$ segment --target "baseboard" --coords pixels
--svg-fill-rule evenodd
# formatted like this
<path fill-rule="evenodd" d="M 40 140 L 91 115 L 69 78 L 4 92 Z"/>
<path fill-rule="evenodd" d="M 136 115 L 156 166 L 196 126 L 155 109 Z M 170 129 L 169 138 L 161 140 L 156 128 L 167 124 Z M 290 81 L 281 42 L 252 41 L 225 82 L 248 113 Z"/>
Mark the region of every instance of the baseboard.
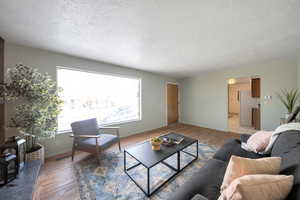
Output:
<path fill-rule="evenodd" d="M 59 160 L 63 159 L 67 157 L 69 157 L 73 154 L 72 153 L 70 150 L 69 152 L 61 153 L 54 155 L 52 155 L 46 158 L 46 161 L 53 160 Z"/>
<path fill-rule="evenodd" d="M 185 123 L 181 123 L 182 125 L 189 126 L 197 128 L 206 129 L 210 131 L 213 131 L 223 133 L 228 133 L 230 132 L 216 129 L 214 129 L 201 126 L 199 126 L 191 124 Z"/>

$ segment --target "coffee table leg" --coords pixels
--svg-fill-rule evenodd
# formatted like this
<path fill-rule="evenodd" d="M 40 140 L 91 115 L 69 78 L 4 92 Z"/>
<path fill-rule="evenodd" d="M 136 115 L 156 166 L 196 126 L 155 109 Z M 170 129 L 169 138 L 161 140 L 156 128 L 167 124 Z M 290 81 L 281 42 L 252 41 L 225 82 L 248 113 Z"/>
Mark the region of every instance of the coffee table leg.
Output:
<path fill-rule="evenodd" d="M 197 144 L 196 149 L 196 159 L 198 159 L 198 153 L 199 149 L 198 151 L 199 145 L 198 146 L 198 141 L 197 139 L 196 146 Z"/>
<path fill-rule="evenodd" d="M 126 167 L 127 162 L 126 161 L 127 157 L 127 153 L 124 149 L 124 171 L 128 176 L 136 185 L 137 187 L 141 189 L 141 190 L 145 195 L 149 197 L 151 196 L 150 191 L 150 168 L 147 168 L 147 188 L 145 189 L 140 185 L 138 183 L 128 172 L 130 170 L 136 167 L 142 163 L 139 163 L 132 166 L 127 169 L 127 165 Z M 130 153 L 129 156 L 131 156 Z"/>
<path fill-rule="evenodd" d="M 179 173 L 180 169 L 180 151 L 178 151 L 177 154 L 177 170 Z"/>
<path fill-rule="evenodd" d="M 124 171 L 126 171 L 126 151 L 124 149 Z"/>
<path fill-rule="evenodd" d="M 147 168 L 147 196 L 150 197 L 150 168 Z"/>

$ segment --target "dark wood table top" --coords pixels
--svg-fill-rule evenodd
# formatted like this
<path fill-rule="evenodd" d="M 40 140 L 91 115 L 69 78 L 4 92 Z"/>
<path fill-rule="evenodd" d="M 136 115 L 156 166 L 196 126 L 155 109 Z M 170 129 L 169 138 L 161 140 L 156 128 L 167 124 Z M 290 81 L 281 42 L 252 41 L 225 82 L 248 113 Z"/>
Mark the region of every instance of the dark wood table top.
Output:
<path fill-rule="evenodd" d="M 143 165 L 147 168 L 151 168 L 152 167 L 171 156 L 177 152 L 184 149 L 194 143 L 198 141 L 197 140 L 192 138 L 181 135 L 177 133 L 170 133 L 160 137 L 164 137 L 166 136 L 170 138 L 177 138 L 182 137 L 185 139 L 179 144 L 175 144 L 170 146 L 162 145 L 161 146 L 161 150 L 157 151 L 152 150 L 152 146 L 149 141 L 145 141 L 137 144 L 131 147 L 125 149 L 125 151 L 137 160 Z"/>

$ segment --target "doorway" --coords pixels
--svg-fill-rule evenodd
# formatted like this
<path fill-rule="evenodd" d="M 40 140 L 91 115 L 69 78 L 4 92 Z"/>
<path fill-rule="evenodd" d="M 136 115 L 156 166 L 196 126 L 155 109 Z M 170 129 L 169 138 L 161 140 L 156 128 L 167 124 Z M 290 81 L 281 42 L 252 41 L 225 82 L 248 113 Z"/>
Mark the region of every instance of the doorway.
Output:
<path fill-rule="evenodd" d="M 179 112 L 178 105 L 178 91 L 179 93 L 178 85 L 173 83 L 167 83 L 167 124 L 170 125 L 178 123 Z"/>
<path fill-rule="evenodd" d="M 229 132 L 240 133 L 244 133 L 251 134 L 256 132 L 256 131 L 261 129 L 260 124 L 260 77 L 245 77 L 243 78 L 232 78 L 228 80 L 228 128 Z"/>

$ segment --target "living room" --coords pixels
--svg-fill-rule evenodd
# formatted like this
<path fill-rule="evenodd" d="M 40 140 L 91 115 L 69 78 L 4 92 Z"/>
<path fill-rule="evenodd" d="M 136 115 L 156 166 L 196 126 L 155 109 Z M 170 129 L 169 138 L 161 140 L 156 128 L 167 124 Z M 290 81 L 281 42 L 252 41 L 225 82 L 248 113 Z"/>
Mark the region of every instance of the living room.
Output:
<path fill-rule="evenodd" d="M 52 1 L 40 2 L 32 0 L 26 2 L 4 1 L 0 3 L 0 69 L 1 73 L 0 136 L 0 199 L 176 199 L 180 200 L 229 199 L 280 199 L 300 199 L 300 160 L 297 155 L 300 148 L 298 116 L 300 81 L 300 3 L 296 1 L 211 1 L 173 2 L 119 1 Z M 260 129 L 253 132 L 232 132 L 229 126 L 229 96 L 228 89 L 230 81 L 236 81 L 245 76 L 251 81 L 259 76 L 260 88 L 258 104 Z M 243 168 L 242 160 L 247 166 L 267 164 L 274 167 L 268 170 L 237 175 L 228 182 L 228 177 Z M 256 184 L 264 184 L 264 190 L 238 190 L 248 184 L 248 178 Z M 265 146 L 260 151 L 251 149 L 253 143 Z M 278 183 L 272 188 L 273 194 L 266 192 L 275 178 Z M 229 169 L 234 167 L 234 162 L 239 163 L 239 168 L 230 174 Z"/>

